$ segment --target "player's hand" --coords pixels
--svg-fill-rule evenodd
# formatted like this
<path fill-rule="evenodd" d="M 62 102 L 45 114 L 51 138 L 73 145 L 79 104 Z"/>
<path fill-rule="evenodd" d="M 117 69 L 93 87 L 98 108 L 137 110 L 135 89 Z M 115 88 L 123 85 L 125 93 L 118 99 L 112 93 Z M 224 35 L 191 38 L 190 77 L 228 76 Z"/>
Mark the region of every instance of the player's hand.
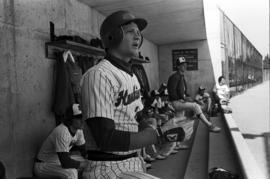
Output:
<path fill-rule="evenodd" d="M 230 102 L 226 99 L 221 99 L 220 102 L 220 104 L 225 105 L 226 105 Z"/>
<path fill-rule="evenodd" d="M 84 170 L 87 166 L 89 162 L 86 160 L 81 162 L 80 161 L 80 165 L 78 169 L 79 170 Z"/>
<path fill-rule="evenodd" d="M 167 142 L 170 142 L 183 141 L 183 140 L 185 137 L 185 133 L 182 127 L 178 125 L 174 119 L 171 119 L 162 126 L 159 128 L 157 130 L 160 136 L 163 139 Z"/>
<path fill-rule="evenodd" d="M 149 126 L 154 129 L 158 128 L 157 127 L 157 120 L 154 118 L 149 118 L 145 120 L 145 121 L 148 125 Z"/>
<path fill-rule="evenodd" d="M 186 101 L 182 99 L 178 100 L 182 103 L 185 103 Z"/>
<path fill-rule="evenodd" d="M 194 101 L 191 97 L 187 96 L 185 99 L 185 101 L 190 102 L 194 102 Z"/>

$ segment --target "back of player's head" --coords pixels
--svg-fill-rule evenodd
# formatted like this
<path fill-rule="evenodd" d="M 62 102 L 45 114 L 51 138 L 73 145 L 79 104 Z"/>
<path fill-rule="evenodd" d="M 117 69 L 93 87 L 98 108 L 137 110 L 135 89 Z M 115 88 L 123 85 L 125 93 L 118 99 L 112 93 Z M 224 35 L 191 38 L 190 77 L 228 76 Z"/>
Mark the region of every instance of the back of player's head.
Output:
<path fill-rule="evenodd" d="M 218 79 L 219 84 L 222 80 L 222 79 L 226 79 L 225 78 L 224 76 L 220 76 Z"/>
<path fill-rule="evenodd" d="M 121 42 L 123 38 L 123 31 L 122 26 L 130 23 L 133 22 L 137 25 L 139 30 L 142 31 L 147 25 L 147 21 L 144 19 L 140 18 L 136 18 L 134 15 L 127 11 L 117 11 L 108 16 L 103 22 L 100 29 L 100 36 L 102 40 L 103 44 L 106 49 L 117 47 Z M 143 36 L 140 43 L 141 46 L 143 38 Z"/>
<path fill-rule="evenodd" d="M 167 84 L 166 83 L 162 83 L 159 88 L 158 91 L 160 94 L 165 92 L 163 91 L 167 89 Z"/>

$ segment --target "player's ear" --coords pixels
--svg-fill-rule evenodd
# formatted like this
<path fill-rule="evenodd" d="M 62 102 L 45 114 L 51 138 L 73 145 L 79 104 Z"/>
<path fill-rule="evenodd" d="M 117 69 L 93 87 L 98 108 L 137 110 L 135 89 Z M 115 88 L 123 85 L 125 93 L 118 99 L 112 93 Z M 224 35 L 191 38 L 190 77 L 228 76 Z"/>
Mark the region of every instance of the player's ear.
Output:
<path fill-rule="evenodd" d="M 142 46 L 144 38 L 142 34 L 141 33 L 141 38 L 139 46 L 139 48 Z"/>

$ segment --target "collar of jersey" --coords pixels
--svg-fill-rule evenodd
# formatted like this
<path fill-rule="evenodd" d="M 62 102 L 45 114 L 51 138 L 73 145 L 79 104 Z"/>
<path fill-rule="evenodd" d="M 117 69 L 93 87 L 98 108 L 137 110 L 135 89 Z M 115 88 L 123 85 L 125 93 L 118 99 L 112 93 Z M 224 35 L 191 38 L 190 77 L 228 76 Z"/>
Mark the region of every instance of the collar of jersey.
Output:
<path fill-rule="evenodd" d="M 182 72 L 177 72 L 179 71 L 175 72 L 180 76 L 184 76 L 184 73 Z"/>
<path fill-rule="evenodd" d="M 72 137 L 74 137 L 76 133 L 74 133 L 71 131 L 69 126 L 63 123 L 63 125 L 65 125 L 68 129 L 68 130 Z"/>
<path fill-rule="evenodd" d="M 113 65 L 129 74 L 129 75 L 133 76 L 132 65 L 131 63 L 123 62 L 125 61 L 121 60 L 118 58 L 109 54 L 107 54 L 106 58 L 104 59 L 106 59 L 112 63 Z"/>

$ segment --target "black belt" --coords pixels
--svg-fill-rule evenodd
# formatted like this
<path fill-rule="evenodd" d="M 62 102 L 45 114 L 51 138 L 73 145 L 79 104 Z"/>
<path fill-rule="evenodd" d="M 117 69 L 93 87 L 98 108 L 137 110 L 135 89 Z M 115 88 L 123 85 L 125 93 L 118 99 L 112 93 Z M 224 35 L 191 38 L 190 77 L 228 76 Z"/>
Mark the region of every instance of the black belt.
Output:
<path fill-rule="evenodd" d="M 137 152 L 125 155 L 118 155 L 104 152 L 98 151 L 88 151 L 88 158 L 89 160 L 98 161 L 119 161 L 128 159 L 133 157 L 137 157 L 138 156 Z"/>
<path fill-rule="evenodd" d="M 45 161 L 40 160 L 37 158 L 35 158 L 35 162 L 38 163 L 43 163 Z"/>

